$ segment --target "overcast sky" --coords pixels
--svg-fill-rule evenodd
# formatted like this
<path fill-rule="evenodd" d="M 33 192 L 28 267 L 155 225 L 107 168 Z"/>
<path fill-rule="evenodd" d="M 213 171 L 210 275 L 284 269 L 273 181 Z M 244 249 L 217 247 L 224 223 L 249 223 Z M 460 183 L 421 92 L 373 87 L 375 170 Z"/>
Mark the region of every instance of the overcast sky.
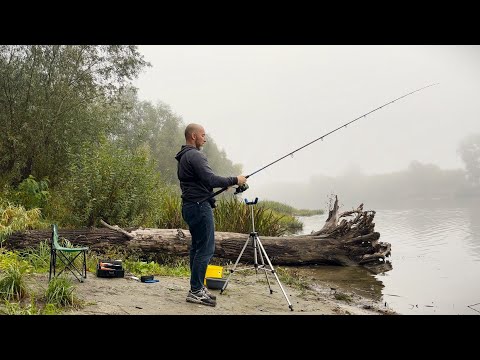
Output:
<path fill-rule="evenodd" d="M 308 182 L 311 177 L 318 174 L 341 175 L 352 167 L 366 174 L 380 174 L 405 169 L 412 160 L 439 165 L 443 169 L 459 168 L 464 166 L 457 152 L 458 143 L 467 135 L 480 132 L 480 46 L 342 46 L 179 46 L 149 45 L 139 47 L 140 51 L 153 66 L 144 71 L 134 84 L 139 88 L 139 99 L 155 102 L 159 100 L 167 104 L 187 124 L 191 122 L 200 123 L 233 162 L 243 164 L 244 174 L 249 174 L 286 154 L 349 121 L 411 91 L 433 83 L 440 84 L 418 92 L 375 112 L 307 147 L 251 177 L 249 181 L 250 186 L 272 182 Z"/>

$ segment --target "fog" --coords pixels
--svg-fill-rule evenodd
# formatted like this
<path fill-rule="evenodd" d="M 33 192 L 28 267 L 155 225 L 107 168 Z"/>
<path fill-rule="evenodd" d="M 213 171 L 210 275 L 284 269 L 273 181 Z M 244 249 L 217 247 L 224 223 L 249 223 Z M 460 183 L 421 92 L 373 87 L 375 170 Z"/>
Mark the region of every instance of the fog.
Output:
<path fill-rule="evenodd" d="M 271 196 L 271 189 L 282 184 L 310 184 L 314 179 L 324 176 L 334 177 L 358 173 L 368 176 L 406 170 L 413 161 L 436 165 L 443 170 L 463 169 L 464 165 L 457 151 L 460 141 L 468 135 L 480 132 L 480 46 L 259 46 L 139 46 L 141 52 L 152 65 L 134 83 L 139 89 L 139 99 L 166 103 L 186 123 L 199 122 L 233 162 L 242 164 L 246 176 L 271 162 L 367 112 L 409 92 L 430 84 L 440 83 L 391 104 L 303 149 L 249 178 L 249 196 Z M 333 189 L 319 189 L 321 196 Z M 299 201 L 296 205 L 307 204 L 312 207 L 309 201 Z M 283 200 L 280 192 L 275 200 Z"/>

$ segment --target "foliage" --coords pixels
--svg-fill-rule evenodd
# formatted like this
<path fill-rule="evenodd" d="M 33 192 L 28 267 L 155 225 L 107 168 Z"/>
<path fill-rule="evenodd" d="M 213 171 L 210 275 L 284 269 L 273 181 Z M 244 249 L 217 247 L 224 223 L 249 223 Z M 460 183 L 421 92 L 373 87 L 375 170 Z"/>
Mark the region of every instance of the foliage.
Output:
<path fill-rule="evenodd" d="M 32 271 L 36 273 L 42 273 L 49 272 L 50 258 L 50 254 L 51 250 L 49 240 L 47 240 L 40 242 L 37 248 L 30 247 L 19 252 L 19 256 L 32 267 Z"/>
<path fill-rule="evenodd" d="M 2 202 L 0 200 L 0 244 L 11 234 L 15 231 L 20 231 L 30 229 L 46 228 L 49 225 L 41 219 L 41 211 L 37 208 L 26 210 L 23 206 Z"/>
<path fill-rule="evenodd" d="M 2 274 L 0 280 L 0 298 L 7 300 L 14 299 L 21 300 L 28 293 L 24 275 L 27 269 L 27 268 L 20 263 L 16 262 L 12 262 L 7 266 L 5 270 Z"/>
<path fill-rule="evenodd" d="M 7 250 L 4 248 L 0 248 L 0 271 L 5 270 L 12 266 L 19 266 L 26 269 L 29 267 L 29 263 L 21 257 L 19 256 L 18 252 L 9 250 Z"/>
<path fill-rule="evenodd" d="M 5 309 L 1 312 L 7 315 L 36 315 L 41 314 L 41 310 L 37 307 L 34 297 L 32 295 L 29 305 L 23 307 L 19 304 L 21 303 L 11 302 L 5 299 L 4 303 Z"/>
<path fill-rule="evenodd" d="M 48 189 L 48 179 L 46 178 L 36 182 L 35 176 L 29 175 L 29 177 L 25 179 L 18 185 L 17 190 L 13 195 L 13 201 L 17 204 L 24 206 L 27 210 L 35 208 L 42 208 L 46 205 L 48 198 L 49 194 Z"/>
<path fill-rule="evenodd" d="M 115 128 L 116 122 L 112 118 L 116 113 L 116 106 L 120 95 L 145 66 L 149 65 L 134 45 L 0 45 L 0 128 L 7 130 L 0 132 L 0 174 L 10 183 L 17 183 L 31 175 L 40 178 L 50 175 L 52 184 L 56 184 L 66 168 L 72 154 L 76 154 L 83 143 L 93 141 Z"/>
<path fill-rule="evenodd" d="M 60 202 L 63 213 L 56 213 L 56 208 L 49 208 L 48 212 L 51 218 L 57 218 L 62 225 L 91 226 L 98 225 L 101 218 L 108 223 L 126 227 L 143 225 L 151 216 L 151 212 L 155 212 L 161 196 L 162 181 L 159 173 L 155 171 L 153 163 L 149 159 L 149 155 L 147 149 L 138 149 L 133 153 L 105 140 L 98 146 L 91 146 L 74 157 L 69 169 L 70 176 L 59 191 L 60 196 L 53 202 Z"/>
<path fill-rule="evenodd" d="M 225 198 L 217 202 L 217 206 L 214 213 L 215 227 L 216 231 L 220 231 L 244 233 L 249 233 L 252 231 L 251 216 L 251 211 L 250 207 L 241 202 L 234 195 L 230 198 Z M 261 235 L 268 236 L 280 236 L 286 234 L 288 230 L 286 223 L 281 220 L 288 215 L 283 215 L 264 207 L 260 207 L 254 206 L 254 213 L 255 230 Z"/>
<path fill-rule="evenodd" d="M 179 260 L 175 264 L 162 265 L 156 262 L 152 261 L 148 262 L 142 261 L 124 260 L 125 269 L 130 272 L 136 276 L 149 275 L 172 276 L 178 276 L 183 277 L 190 276 L 190 272 L 189 263 L 184 260 Z"/>
<path fill-rule="evenodd" d="M 163 193 L 159 207 L 160 210 L 155 222 L 155 227 L 160 228 L 168 228 L 172 229 L 177 228 L 181 228 L 185 229 L 189 227 L 183 219 L 181 212 L 181 202 L 182 202 L 180 193 L 177 189 L 170 187 Z"/>
<path fill-rule="evenodd" d="M 268 200 L 264 200 L 259 202 L 258 206 L 262 206 L 280 213 L 289 215 L 294 216 L 309 216 L 323 214 L 325 210 L 321 209 L 316 210 L 302 209 L 297 209 L 292 206 L 280 202 Z"/>
<path fill-rule="evenodd" d="M 118 125 L 114 135 L 115 142 L 126 148 L 134 151 L 140 147 L 144 147 L 148 148 L 156 168 L 162 175 L 166 182 L 172 184 L 178 182 L 176 171 L 177 167 L 176 154 L 184 143 L 184 126 L 180 117 L 172 112 L 169 106 L 161 102 L 156 105 L 146 101 L 139 101 L 134 91 L 131 91 L 124 94 L 121 101 L 124 101 L 126 110 L 118 114 Z"/>
<path fill-rule="evenodd" d="M 41 314 L 44 315 L 56 315 L 61 313 L 62 311 L 63 310 L 55 305 L 56 304 L 47 303 L 41 311 Z"/>
<path fill-rule="evenodd" d="M 4 301 L 4 309 L 0 309 L 0 313 L 8 315 L 53 315 L 60 314 L 62 310 L 53 304 L 47 303 L 43 308 L 38 306 L 39 305 L 34 296 L 33 293 L 30 297 L 30 302 L 26 306 L 22 306 L 20 302 L 11 302 L 7 300 Z"/>
<path fill-rule="evenodd" d="M 87 271 L 92 273 L 96 273 L 97 265 L 100 259 L 98 255 L 96 253 L 92 252 L 90 252 L 87 257 L 87 263 L 86 268 L 87 266 Z"/>
<path fill-rule="evenodd" d="M 51 279 L 48 285 L 45 295 L 47 303 L 53 304 L 58 307 L 67 306 L 72 306 L 79 305 L 80 302 L 77 298 L 75 294 L 75 288 L 72 283 L 69 279 L 65 277 L 59 276 Z"/>

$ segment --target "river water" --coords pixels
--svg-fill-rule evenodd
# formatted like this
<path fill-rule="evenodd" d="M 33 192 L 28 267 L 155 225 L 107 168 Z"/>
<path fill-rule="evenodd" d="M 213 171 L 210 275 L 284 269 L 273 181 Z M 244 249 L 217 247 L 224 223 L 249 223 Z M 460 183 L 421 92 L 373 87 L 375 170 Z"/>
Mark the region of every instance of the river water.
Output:
<path fill-rule="evenodd" d="M 329 283 L 333 287 L 357 293 L 383 303 L 391 309 L 401 314 L 459 314 L 480 315 L 480 204 L 469 202 L 462 205 L 444 207 L 438 204 L 405 209 L 375 209 L 375 231 L 380 232 L 380 241 L 389 242 L 393 248 L 390 258 L 392 269 L 380 274 L 373 274 L 362 267 L 312 266 L 300 268 L 301 273 L 317 280 Z M 326 214 L 297 218 L 305 224 L 302 234 L 307 234 L 322 227 L 326 219 Z"/>

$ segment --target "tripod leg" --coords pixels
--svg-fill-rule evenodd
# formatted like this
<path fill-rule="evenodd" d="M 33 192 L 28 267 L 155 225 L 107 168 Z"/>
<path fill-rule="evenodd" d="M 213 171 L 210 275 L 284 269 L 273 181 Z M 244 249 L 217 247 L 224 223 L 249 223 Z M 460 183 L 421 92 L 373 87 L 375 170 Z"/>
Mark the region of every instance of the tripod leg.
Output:
<path fill-rule="evenodd" d="M 293 311 L 293 306 L 290 302 L 286 293 L 277 275 L 276 271 L 275 271 L 271 262 L 259 238 L 257 238 L 257 241 L 260 248 L 260 251 L 263 252 L 264 255 L 271 269 L 271 270 L 275 277 L 286 299 L 290 309 Z"/>
<path fill-rule="evenodd" d="M 259 253 L 261 263 L 264 270 L 268 286 L 271 294 L 273 293 L 273 291 L 271 287 L 267 272 L 267 269 L 265 268 L 265 264 L 263 256 L 261 250 Z"/>
<path fill-rule="evenodd" d="M 258 265 L 257 248 L 256 235 L 252 235 L 251 233 L 250 237 L 251 235 L 253 243 L 254 257 L 254 263 L 255 273 L 258 274 Z"/>
<path fill-rule="evenodd" d="M 246 241 L 235 263 L 233 268 L 230 270 L 230 274 L 228 275 L 227 279 L 220 292 L 221 295 L 226 288 L 228 284 L 229 280 L 231 276 L 235 270 L 251 238 L 253 242 L 253 237 L 249 236 L 249 237 Z"/>

